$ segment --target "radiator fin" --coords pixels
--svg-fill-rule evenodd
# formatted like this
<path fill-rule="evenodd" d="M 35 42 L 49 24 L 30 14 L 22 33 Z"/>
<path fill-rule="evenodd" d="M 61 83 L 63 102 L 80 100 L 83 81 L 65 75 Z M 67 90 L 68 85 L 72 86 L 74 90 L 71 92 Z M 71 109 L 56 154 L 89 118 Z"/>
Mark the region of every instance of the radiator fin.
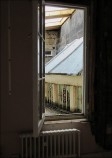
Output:
<path fill-rule="evenodd" d="M 65 130 L 61 130 L 45 131 L 41 132 L 40 136 L 37 138 L 32 136 L 32 134 L 23 134 L 19 137 L 21 137 L 21 157 L 24 158 L 58 158 L 67 157 L 65 158 L 74 157 L 80 157 L 80 131 L 76 129 L 63 129 Z"/>

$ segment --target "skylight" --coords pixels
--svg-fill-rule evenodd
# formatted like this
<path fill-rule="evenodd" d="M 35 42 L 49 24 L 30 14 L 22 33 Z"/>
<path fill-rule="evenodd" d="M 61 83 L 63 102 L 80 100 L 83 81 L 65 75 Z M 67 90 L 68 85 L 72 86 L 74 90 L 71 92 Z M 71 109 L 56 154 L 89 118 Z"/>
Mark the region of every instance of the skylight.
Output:
<path fill-rule="evenodd" d="M 52 11 L 61 10 L 65 10 L 66 8 L 57 7 L 47 6 L 45 7 L 45 11 Z"/>
<path fill-rule="evenodd" d="M 45 24 L 50 23 L 59 22 L 63 19 L 61 18 L 56 18 L 52 19 L 47 19 L 45 20 Z"/>
<path fill-rule="evenodd" d="M 69 18 L 70 15 L 74 13 L 73 12 L 76 10 L 74 9 L 68 8 L 54 7 L 50 6 L 46 6 L 45 9 L 45 26 L 46 30 L 48 30 L 59 29 L 63 23 L 64 23 L 67 18 Z"/>

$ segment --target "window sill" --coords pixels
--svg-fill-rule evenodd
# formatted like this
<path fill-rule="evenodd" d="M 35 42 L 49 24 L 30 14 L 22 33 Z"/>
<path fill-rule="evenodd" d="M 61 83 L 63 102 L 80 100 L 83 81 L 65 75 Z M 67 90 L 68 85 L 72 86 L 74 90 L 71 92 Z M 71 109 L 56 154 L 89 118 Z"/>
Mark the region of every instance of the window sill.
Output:
<path fill-rule="evenodd" d="M 43 123 L 47 125 L 48 124 L 52 124 L 65 123 L 70 123 L 77 122 L 81 122 L 85 123 L 88 122 L 87 119 L 76 119 L 72 120 L 60 120 L 50 121 L 46 121 Z"/>
<path fill-rule="evenodd" d="M 63 120 L 67 120 L 65 121 L 70 120 L 76 120 L 81 119 L 85 119 L 87 118 L 83 115 L 85 114 L 63 114 L 61 115 L 62 114 L 58 115 L 45 116 L 45 121 L 56 121 L 59 120 L 57 121 Z"/>
<path fill-rule="evenodd" d="M 43 126 L 42 131 L 57 130 L 64 129 L 70 129 L 75 128 L 80 130 L 81 129 L 84 127 L 88 128 L 89 123 L 86 117 L 85 116 L 80 114 L 79 116 L 79 113 L 77 117 L 77 115 L 69 115 L 68 117 L 66 116 L 67 117 L 66 119 L 64 115 L 62 120 L 62 116 L 60 120 L 59 117 L 59 115 L 57 120 L 57 118 L 55 118 L 58 116 L 52 116 L 54 117 L 54 120 L 51 116 L 51 119 L 49 116 L 49 119 L 45 117 L 45 120 Z"/>
<path fill-rule="evenodd" d="M 49 118 L 45 118 L 44 124 L 46 125 L 49 124 L 56 124 L 65 123 L 69 123 L 80 122 L 84 123 L 88 122 L 87 118 L 83 117 L 85 116 L 80 116 L 76 117 L 74 116 L 73 118 L 69 116 L 70 117 L 66 118 L 63 116 L 64 117 L 60 119 L 59 116 L 57 119 L 55 115 L 52 119 L 52 117 L 48 119 Z"/>

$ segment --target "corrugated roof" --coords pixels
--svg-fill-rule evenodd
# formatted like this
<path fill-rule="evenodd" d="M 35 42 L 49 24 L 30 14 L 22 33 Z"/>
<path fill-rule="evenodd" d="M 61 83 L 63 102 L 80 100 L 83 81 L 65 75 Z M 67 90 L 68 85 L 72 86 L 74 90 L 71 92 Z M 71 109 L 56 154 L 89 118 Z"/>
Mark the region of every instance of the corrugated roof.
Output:
<path fill-rule="evenodd" d="M 66 74 L 70 74 L 68 75 L 72 74 L 76 75 L 80 72 L 82 71 L 83 67 L 83 38 L 79 38 L 81 39 L 77 39 L 70 43 L 71 44 L 66 45 L 66 47 L 53 58 L 45 65 L 45 73 L 56 73 L 61 74 L 59 73 Z"/>

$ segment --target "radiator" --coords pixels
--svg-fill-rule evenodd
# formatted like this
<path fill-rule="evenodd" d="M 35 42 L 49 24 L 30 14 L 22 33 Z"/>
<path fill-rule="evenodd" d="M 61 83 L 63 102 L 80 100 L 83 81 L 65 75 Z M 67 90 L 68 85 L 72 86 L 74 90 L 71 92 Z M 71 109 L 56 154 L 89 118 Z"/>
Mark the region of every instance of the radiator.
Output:
<path fill-rule="evenodd" d="M 22 134 L 21 137 L 21 158 L 61 158 L 68 157 L 66 158 L 73 157 L 80 157 L 80 131 L 76 129 L 66 129 L 62 130 L 57 130 L 45 131 L 41 132 L 40 136 L 38 138 L 34 137 L 30 134 Z"/>

